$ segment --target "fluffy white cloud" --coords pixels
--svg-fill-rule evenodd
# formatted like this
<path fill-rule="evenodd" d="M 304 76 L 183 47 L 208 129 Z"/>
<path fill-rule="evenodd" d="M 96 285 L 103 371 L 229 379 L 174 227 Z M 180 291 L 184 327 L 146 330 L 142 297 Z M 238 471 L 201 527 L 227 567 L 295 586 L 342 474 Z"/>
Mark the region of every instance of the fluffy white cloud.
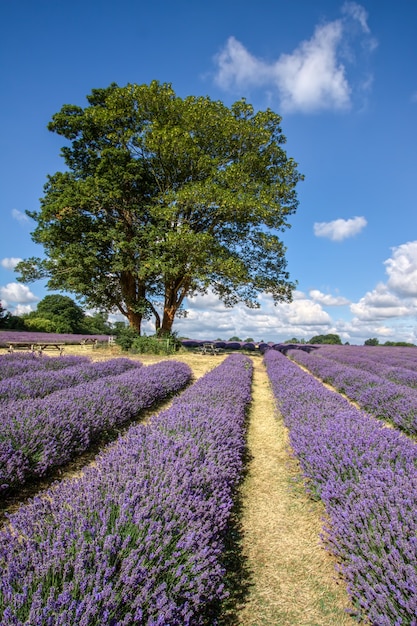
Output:
<path fill-rule="evenodd" d="M 5 286 L 0 286 L 0 298 L 3 303 L 7 303 L 11 302 L 17 304 L 26 304 L 37 301 L 40 299 L 31 292 L 29 288 L 25 285 L 17 283 L 9 283 Z M 6 308 L 5 304 L 2 305 Z"/>
<path fill-rule="evenodd" d="M 412 303 L 408 304 L 402 300 L 388 289 L 387 285 L 380 283 L 374 290 L 366 293 L 364 297 L 360 299 L 358 303 L 353 303 L 350 308 L 353 314 L 360 320 L 380 320 L 386 318 L 404 317 L 413 313 L 414 307 Z"/>
<path fill-rule="evenodd" d="M 259 297 L 260 309 L 250 309 L 241 304 L 231 309 L 225 307 L 213 293 L 209 292 L 206 296 L 197 296 L 188 300 L 187 305 L 188 314 L 186 319 L 177 319 L 175 323 L 175 330 L 181 335 L 196 339 L 213 339 L 218 338 L 227 339 L 235 335 L 245 339 L 252 336 L 255 340 L 275 341 L 279 342 L 296 336 L 300 338 L 309 338 L 314 335 L 326 332 L 331 324 L 331 318 L 319 305 L 300 292 L 295 292 L 293 303 L 280 303 L 275 306 L 271 297 L 263 294 Z"/>
<path fill-rule="evenodd" d="M 258 86 L 267 83 L 271 80 L 273 73 L 272 67 L 260 60 L 250 54 L 243 45 L 235 37 L 230 36 L 224 48 L 216 57 L 218 68 L 215 80 L 218 85 L 226 90 L 247 85 L 253 85 Z"/>
<path fill-rule="evenodd" d="M 390 290 L 402 297 L 410 297 L 417 298 L 417 241 L 412 241 L 401 245 L 393 249 L 392 257 L 388 259 L 384 262 L 388 276 L 388 280 L 387 284 Z"/>
<path fill-rule="evenodd" d="M 282 55 L 275 65 L 274 70 L 275 79 L 281 95 L 281 105 L 284 111 L 292 111 L 296 110 L 307 112 L 322 109 L 343 109 L 349 107 L 351 89 L 346 78 L 344 65 L 337 62 L 337 48 L 342 36 L 342 26 L 340 21 L 336 21 L 316 28 L 314 35 L 310 40 L 301 43 L 299 47 L 290 55 Z"/>
<path fill-rule="evenodd" d="M 7 258 L 3 258 L 0 263 L 2 267 L 7 268 L 5 269 L 13 270 L 16 266 L 23 259 L 16 257 L 11 257 Z"/>
<path fill-rule="evenodd" d="M 329 294 L 325 294 L 320 291 L 316 289 L 311 289 L 309 292 L 309 296 L 316 302 L 324 306 L 343 306 L 349 304 L 349 300 L 341 296 L 333 296 Z"/>
<path fill-rule="evenodd" d="M 360 24 L 361 42 L 365 36 L 367 42 L 371 41 L 366 12 L 358 3 L 348 1 L 343 8 L 344 18 L 317 26 L 311 38 L 301 42 L 291 54 L 281 54 L 277 60 L 268 62 L 253 55 L 234 37 L 229 37 L 224 48 L 215 58 L 217 66 L 215 80 L 222 89 L 229 90 L 257 87 L 275 88 L 279 95 L 281 107 L 284 111 L 297 111 L 308 112 L 326 109 L 345 109 L 350 106 L 352 88 L 347 78 L 345 64 L 341 61 L 344 55 L 344 61 L 354 62 L 355 55 L 351 52 L 347 55 L 349 37 L 353 35 L 352 23 Z M 367 89 L 372 83 L 372 78 L 368 76 L 366 81 Z M 367 43 L 370 50 L 377 45 L 373 39 L 373 44 Z M 365 87 L 365 81 L 362 81 L 361 88 Z"/>
<path fill-rule="evenodd" d="M 13 312 L 14 315 L 19 316 L 29 313 L 34 310 L 34 307 L 31 305 L 18 304 L 14 309 Z"/>
<path fill-rule="evenodd" d="M 314 224 L 314 234 L 318 237 L 330 238 L 333 241 L 341 241 L 345 239 L 356 235 L 362 231 L 368 223 L 364 217 L 353 217 L 355 218 L 345 219 L 340 218 L 329 222 L 318 222 Z"/>

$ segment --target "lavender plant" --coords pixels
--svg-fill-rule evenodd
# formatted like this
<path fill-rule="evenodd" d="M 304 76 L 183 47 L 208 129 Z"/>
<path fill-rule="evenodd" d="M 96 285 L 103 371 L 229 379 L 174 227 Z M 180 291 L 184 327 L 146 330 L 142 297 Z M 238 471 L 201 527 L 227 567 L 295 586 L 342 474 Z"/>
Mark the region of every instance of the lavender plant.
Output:
<path fill-rule="evenodd" d="M 45 356 L 40 359 L 31 353 L 13 353 L 11 354 L 5 354 L 0 356 L 0 381 L 7 378 L 33 371 L 57 371 L 69 367 L 90 363 L 89 357 L 70 355 L 57 358 Z"/>
<path fill-rule="evenodd" d="M 362 346 L 332 346 L 323 346 L 316 355 L 328 359 L 334 360 L 345 365 L 367 371 L 377 375 L 382 378 L 401 384 L 415 388 L 417 387 L 417 350 L 407 348 L 389 347 L 391 348 Z"/>
<path fill-rule="evenodd" d="M 142 366 L 140 362 L 125 358 L 119 358 L 93 363 L 89 361 L 59 370 L 49 370 L 45 368 L 27 370 L 24 374 L 13 376 L 0 381 L 0 402 L 27 398 L 44 397 L 52 392 L 69 387 L 73 387 L 82 383 L 94 381 L 109 375 L 116 375 L 129 369 Z M 37 361 L 44 361 L 44 359 L 37 359 Z"/>
<path fill-rule="evenodd" d="M 245 412 L 250 399 L 252 362 L 244 355 L 232 355 L 175 399 L 171 407 L 145 425 L 136 424 L 76 480 L 63 482 L 12 515 L 7 526 L 0 534 L 0 618 L 3 626 L 103 626 L 129 626 L 136 624 L 147 626 L 212 626 L 216 624 L 216 606 L 224 596 L 224 568 L 221 561 L 225 531 L 233 504 L 234 491 L 243 467 L 242 457 L 245 444 Z"/>
<path fill-rule="evenodd" d="M 43 398 L 12 401 L 0 405 L 0 491 L 18 487 L 28 480 L 45 475 L 50 469 L 65 464 L 72 458 L 85 450 L 98 438 L 131 420 L 142 410 L 149 407 L 155 402 L 183 388 L 191 379 L 191 370 L 186 364 L 174 361 L 165 361 L 146 367 L 136 367 L 116 376 L 106 376 L 97 381 L 81 384 L 73 388 L 54 392 Z"/>
<path fill-rule="evenodd" d="M 404 385 L 401 385 L 363 369 L 348 366 L 334 360 L 321 356 L 316 352 L 308 354 L 294 349 L 290 354 L 292 359 L 306 367 L 312 373 L 333 386 L 340 392 L 345 394 L 351 399 L 359 403 L 362 408 L 376 417 L 389 421 L 408 434 L 417 435 L 417 390 Z"/>
<path fill-rule="evenodd" d="M 278 407 L 290 431 L 291 445 L 300 462 L 310 492 L 323 500 L 329 518 L 322 534 L 326 545 L 338 558 L 342 575 L 346 581 L 348 591 L 357 610 L 357 617 L 379 626 L 417 625 L 417 546 L 415 512 L 417 508 L 417 447 L 412 441 L 352 406 L 341 395 L 329 390 L 290 360 L 272 349 L 265 354 L 265 361 Z"/>

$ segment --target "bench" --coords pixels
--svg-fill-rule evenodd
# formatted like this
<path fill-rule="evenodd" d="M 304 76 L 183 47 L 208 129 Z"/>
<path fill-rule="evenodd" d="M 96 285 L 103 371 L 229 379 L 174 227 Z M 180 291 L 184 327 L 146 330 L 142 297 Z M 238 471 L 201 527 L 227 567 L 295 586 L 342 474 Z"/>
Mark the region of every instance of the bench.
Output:
<path fill-rule="evenodd" d="M 92 348 L 96 348 L 98 344 L 98 340 L 95 338 L 85 338 L 80 341 L 80 345 L 82 346 L 86 346 L 90 344 L 92 344 Z"/>
<path fill-rule="evenodd" d="M 61 356 L 64 350 L 65 344 L 61 343 L 37 342 L 38 343 L 26 342 L 8 342 L 8 352 L 12 353 L 16 350 L 29 350 L 30 352 L 38 354 L 38 356 L 42 356 L 43 352 L 46 350 L 58 350 Z"/>
<path fill-rule="evenodd" d="M 209 354 L 213 355 L 218 354 L 219 354 L 220 350 L 218 347 L 216 347 L 214 343 L 205 342 L 202 345 L 197 348 L 197 352 L 204 355 Z"/>

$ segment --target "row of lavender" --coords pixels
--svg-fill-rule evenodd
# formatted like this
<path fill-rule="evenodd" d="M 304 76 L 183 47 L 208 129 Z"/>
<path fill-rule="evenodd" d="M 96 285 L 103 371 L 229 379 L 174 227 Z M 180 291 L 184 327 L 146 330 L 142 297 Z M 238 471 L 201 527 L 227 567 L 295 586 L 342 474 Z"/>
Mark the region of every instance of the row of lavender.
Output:
<path fill-rule="evenodd" d="M 152 419 L 148 425 L 135 425 L 76 480 L 65 481 L 10 516 L 8 526 L 0 534 L 0 621 L 3 626 L 48 626 L 119 626 L 135 624 L 146 626 L 215 625 L 219 603 L 225 595 L 223 557 L 225 532 L 230 517 L 236 485 L 242 472 L 245 443 L 246 411 L 251 395 L 252 363 L 245 355 L 232 355 L 177 397 L 170 408 Z"/>
<path fill-rule="evenodd" d="M 357 409 L 341 396 L 325 388 L 322 384 L 283 355 L 271 350 L 266 353 L 265 361 L 278 406 L 289 429 L 292 448 L 299 460 L 311 492 L 319 496 L 325 504 L 329 519 L 324 535 L 326 545 L 337 557 L 359 618 L 367 618 L 371 624 L 382 626 L 417 625 L 417 542 L 415 513 L 417 509 L 417 446 L 395 430 L 385 428 L 381 423 Z"/>
<path fill-rule="evenodd" d="M 0 347 L 7 347 L 10 342 L 36 343 L 39 342 L 56 343 L 75 344 L 79 344 L 83 341 L 88 340 L 95 340 L 103 342 L 107 342 L 109 339 L 109 335 L 96 334 L 96 335 L 77 334 L 61 333 L 52 333 L 25 331 L 1 330 L 0 333 Z"/>
<path fill-rule="evenodd" d="M 59 359 L 52 357 L 47 357 L 40 359 L 33 354 L 28 352 L 22 353 L 8 353 L 0 356 L 0 382 L 8 378 L 33 371 L 45 371 L 49 372 L 62 370 L 68 367 L 89 363 L 90 358 L 82 356 L 69 355 Z"/>
<path fill-rule="evenodd" d="M 94 365 L 93 372 L 106 374 L 99 379 L 56 391 L 44 397 L 8 401 L 0 404 L 0 492 L 13 488 L 19 487 L 29 480 L 43 476 L 51 469 L 64 464 L 88 448 L 94 441 L 137 416 L 140 411 L 184 387 L 191 380 L 191 370 L 186 364 L 174 361 L 161 362 L 147 367 L 137 366 L 133 361 L 123 360 L 120 365 L 116 358 L 114 362 Z M 112 369 L 124 372 L 116 375 L 109 375 Z M 65 377 L 70 368 L 58 372 Z M 66 357 L 54 360 L 62 362 Z"/>
<path fill-rule="evenodd" d="M 125 358 L 113 359 L 100 362 L 81 361 L 68 367 L 50 371 L 46 368 L 35 365 L 23 373 L 8 377 L 1 380 L 3 362 L 8 360 L 8 355 L 0 358 L 0 407 L 11 400 L 16 400 L 28 398 L 42 398 L 53 392 L 76 386 L 80 384 L 95 381 L 110 375 L 116 375 L 141 366 L 140 362 Z M 46 360 L 36 359 L 36 363 Z M 63 357 L 62 362 L 67 358 Z"/>
<path fill-rule="evenodd" d="M 344 364 L 371 372 L 394 382 L 415 388 L 417 387 L 417 349 L 413 349 L 402 347 L 380 347 L 358 346 L 333 346 L 329 345 L 321 347 L 317 354 Z"/>
<path fill-rule="evenodd" d="M 366 368 L 360 368 L 347 365 L 326 356 L 327 352 L 319 350 L 309 353 L 298 350 L 292 350 L 288 353 L 293 360 L 307 368 L 313 374 L 333 386 L 341 393 L 345 394 L 374 416 L 391 422 L 407 434 L 417 435 L 417 389 L 403 384 L 399 384 L 383 376 L 373 373 Z M 383 368 L 381 364 L 381 372 L 383 375 Z"/>

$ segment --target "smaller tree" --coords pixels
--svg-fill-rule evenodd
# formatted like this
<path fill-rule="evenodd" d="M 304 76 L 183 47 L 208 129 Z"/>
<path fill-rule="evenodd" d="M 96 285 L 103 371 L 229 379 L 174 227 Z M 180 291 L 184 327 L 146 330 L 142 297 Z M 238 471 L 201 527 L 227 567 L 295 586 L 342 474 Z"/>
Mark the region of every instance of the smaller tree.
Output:
<path fill-rule="evenodd" d="M 341 345 L 342 343 L 340 338 L 339 335 L 335 334 L 327 334 L 325 335 L 318 335 L 311 338 L 308 342 L 310 344 L 332 344 Z"/>
<path fill-rule="evenodd" d="M 371 346 L 375 346 L 379 345 L 379 340 L 376 338 L 370 338 L 366 340 L 365 339 L 364 345 Z"/>
<path fill-rule="evenodd" d="M 74 333 L 83 332 L 83 323 L 85 318 L 85 314 L 82 308 L 75 303 L 70 297 L 57 294 L 45 296 L 38 304 L 36 310 L 24 316 L 25 325 L 32 330 L 41 330 L 45 332 L 66 333 Z"/>

